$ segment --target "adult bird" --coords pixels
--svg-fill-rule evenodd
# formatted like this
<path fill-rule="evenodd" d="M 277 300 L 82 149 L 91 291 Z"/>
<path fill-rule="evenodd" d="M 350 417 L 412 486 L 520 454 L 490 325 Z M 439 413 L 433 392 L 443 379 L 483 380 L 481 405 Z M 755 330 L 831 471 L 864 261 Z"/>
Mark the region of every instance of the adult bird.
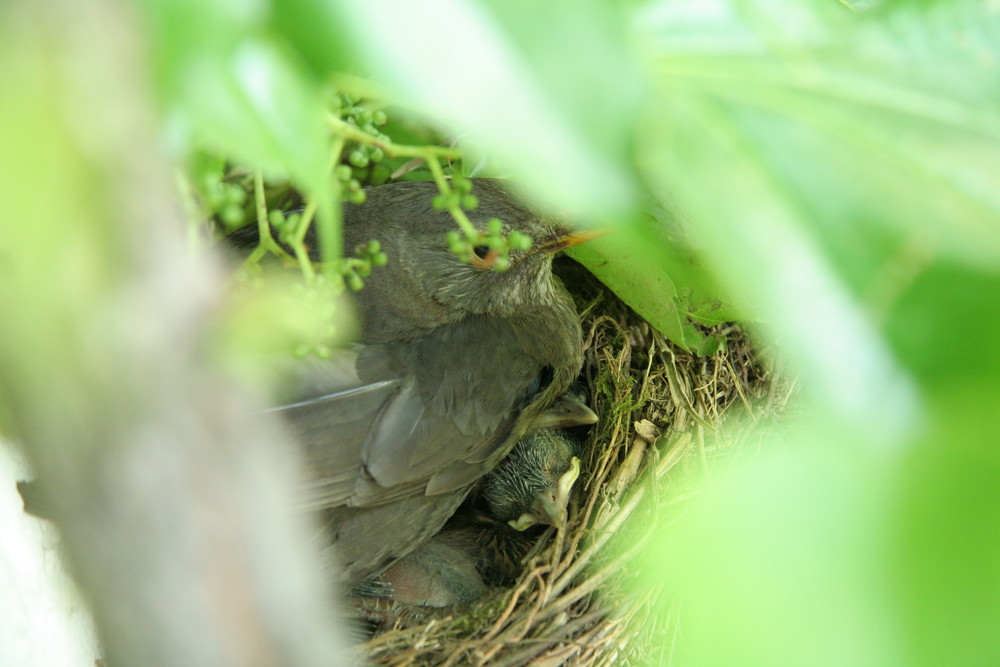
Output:
<path fill-rule="evenodd" d="M 508 270 L 493 271 L 489 247 L 479 246 L 467 264 L 450 251 L 445 236 L 456 227 L 452 217 L 431 205 L 438 188 L 431 182 L 394 183 L 369 189 L 364 205 L 345 204 L 343 230 L 346 248 L 378 239 L 389 263 L 374 270 L 355 299 L 362 330 L 358 346 L 328 362 L 314 363 L 299 400 L 279 408 L 304 448 L 311 475 L 308 503 L 321 510 L 331 546 L 342 569 L 340 580 L 349 585 L 375 575 L 437 533 L 480 478 L 493 469 L 544 410 L 568 388 L 582 366 L 581 331 L 573 301 L 550 269 L 555 252 L 587 239 L 587 234 L 575 234 L 561 221 L 538 214 L 514 198 L 495 180 L 475 179 L 472 191 L 480 203 L 468 216 L 475 227 L 484 233 L 491 218 L 501 219 L 505 235 L 516 230 L 534 239 L 530 250 L 511 250 Z"/>

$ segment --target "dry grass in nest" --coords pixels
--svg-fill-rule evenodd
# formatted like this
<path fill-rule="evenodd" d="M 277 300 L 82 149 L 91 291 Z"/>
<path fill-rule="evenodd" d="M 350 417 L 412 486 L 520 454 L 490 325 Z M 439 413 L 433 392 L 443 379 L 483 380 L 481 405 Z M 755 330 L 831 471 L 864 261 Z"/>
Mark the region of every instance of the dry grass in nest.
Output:
<path fill-rule="evenodd" d="M 663 508 L 679 505 L 697 491 L 699 475 L 716 458 L 736 448 L 729 446 L 767 416 L 784 408 L 793 386 L 756 356 L 747 335 L 737 326 L 716 326 L 711 332 L 725 338 L 726 345 L 710 357 L 700 357 L 678 350 L 584 271 L 563 265 L 562 272 L 579 302 L 587 351 L 584 372 L 590 388 L 591 404 L 602 419 L 588 437 L 582 470 L 565 530 L 548 529 L 525 559 L 525 571 L 513 587 L 495 591 L 467 609 L 411 627 L 388 630 L 359 647 L 373 664 L 401 667 L 431 665 L 605 665 L 617 662 L 661 662 L 664 639 L 677 631 L 673 614 L 664 614 L 658 591 L 630 592 L 628 577 L 649 536 L 674 513 Z M 727 429 L 728 439 L 713 438 L 721 421 L 738 413 L 747 416 L 737 434 Z"/>

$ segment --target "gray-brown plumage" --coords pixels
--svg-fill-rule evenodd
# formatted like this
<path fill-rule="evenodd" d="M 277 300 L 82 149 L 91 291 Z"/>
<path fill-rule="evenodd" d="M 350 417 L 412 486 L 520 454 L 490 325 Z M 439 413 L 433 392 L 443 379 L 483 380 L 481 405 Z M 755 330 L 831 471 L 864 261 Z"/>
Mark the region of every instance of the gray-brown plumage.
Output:
<path fill-rule="evenodd" d="M 538 537 L 537 531 L 526 531 L 541 524 L 560 525 L 565 522 L 570 490 L 579 473 L 578 444 L 558 431 L 546 428 L 531 433 L 521 440 L 498 466 L 483 478 L 479 495 L 449 521 L 444 530 L 384 571 L 379 578 L 354 588 L 355 606 L 362 615 L 384 627 L 394 624 L 407 625 L 426 621 L 434 613 L 418 607 L 447 607 L 470 603 L 487 592 L 487 585 L 508 585 L 520 574 L 522 560 Z M 549 410 L 561 411 L 567 398 L 585 421 L 567 422 L 568 426 L 592 423 L 591 412 L 578 396 L 559 398 Z M 534 423 L 546 423 L 543 418 Z"/>
<path fill-rule="evenodd" d="M 511 269 L 498 273 L 481 260 L 464 265 L 448 249 L 445 236 L 455 225 L 449 214 L 435 210 L 430 203 L 438 188 L 432 183 L 397 183 L 370 189 L 364 206 L 345 205 L 344 237 L 347 248 L 378 238 L 389 259 L 388 266 L 376 268 L 356 297 L 362 327 L 361 346 L 331 361 L 314 364 L 303 380 L 301 400 L 280 408 L 305 450 L 313 477 L 308 503 L 323 512 L 331 543 L 343 569 L 342 580 L 351 583 L 378 573 L 438 532 L 478 480 L 495 467 L 543 410 L 567 388 L 582 364 L 581 333 L 572 300 L 551 272 L 552 253 L 578 241 L 558 222 L 541 217 L 511 198 L 496 181 L 473 181 L 479 205 L 469 218 L 482 231 L 491 217 L 503 220 L 505 232 L 519 230 L 535 239 L 528 251 L 511 251 Z"/>

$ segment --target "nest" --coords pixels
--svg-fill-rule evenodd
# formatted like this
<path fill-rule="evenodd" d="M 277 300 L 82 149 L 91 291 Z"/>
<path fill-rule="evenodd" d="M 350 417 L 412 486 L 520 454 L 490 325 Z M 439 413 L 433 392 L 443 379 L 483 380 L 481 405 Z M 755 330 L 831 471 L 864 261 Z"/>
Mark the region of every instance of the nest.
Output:
<path fill-rule="evenodd" d="M 578 302 L 587 353 L 583 372 L 590 390 L 590 405 L 602 418 L 588 436 L 582 469 L 564 530 L 549 529 L 525 557 L 523 573 L 512 587 L 494 591 L 470 607 L 431 615 L 425 622 L 386 630 L 358 648 L 372 664 L 400 667 L 431 665 L 604 665 L 622 661 L 658 664 L 678 628 L 673 614 L 665 614 L 661 591 L 647 589 L 639 594 L 629 578 L 648 538 L 698 491 L 699 473 L 715 460 L 742 448 L 732 447 L 767 416 L 784 409 L 794 384 L 775 370 L 766 351 L 755 349 L 739 325 L 723 325 L 707 330 L 726 341 L 711 357 L 698 357 L 676 348 L 580 267 L 568 261 L 556 267 Z M 715 437 L 723 420 L 746 415 L 738 429 L 726 428 L 726 439 Z"/>

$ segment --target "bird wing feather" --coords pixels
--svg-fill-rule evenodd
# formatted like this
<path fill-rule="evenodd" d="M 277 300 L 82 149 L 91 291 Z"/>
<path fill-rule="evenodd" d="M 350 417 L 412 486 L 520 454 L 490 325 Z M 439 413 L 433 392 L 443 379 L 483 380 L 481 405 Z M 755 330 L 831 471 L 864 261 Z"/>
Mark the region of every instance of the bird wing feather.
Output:
<path fill-rule="evenodd" d="M 322 507 L 379 505 L 419 494 L 435 495 L 467 488 L 485 472 L 483 461 L 508 440 L 520 409 L 538 390 L 541 363 L 524 354 L 513 354 L 492 343 L 507 334 L 502 329 L 510 324 L 495 318 L 475 317 L 400 344 L 367 346 L 348 352 L 354 360 L 353 368 L 341 358 L 323 371 L 328 375 L 322 382 L 312 380 L 309 388 L 319 396 L 279 407 L 304 445 L 310 469 L 316 476 L 306 492 L 309 506 Z M 469 356 L 453 354 L 455 350 L 478 350 L 471 369 Z M 482 373 L 482 368 L 495 369 L 493 373 Z"/>

